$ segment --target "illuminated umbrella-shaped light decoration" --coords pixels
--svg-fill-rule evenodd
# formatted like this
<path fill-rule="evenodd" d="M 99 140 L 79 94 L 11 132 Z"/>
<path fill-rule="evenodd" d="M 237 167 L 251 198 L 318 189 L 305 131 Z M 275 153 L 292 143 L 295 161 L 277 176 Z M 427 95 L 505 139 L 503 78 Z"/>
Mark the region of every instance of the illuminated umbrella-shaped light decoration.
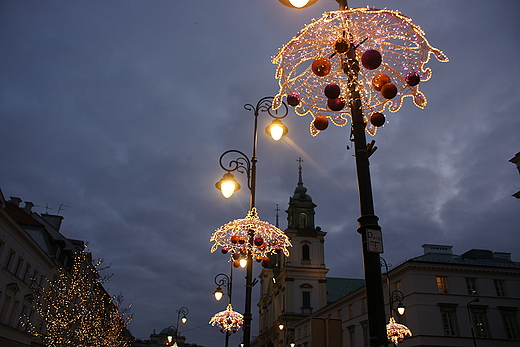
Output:
<path fill-rule="evenodd" d="M 396 323 L 394 317 L 391 317 L 389 323 L 388 325 L 387 323 L 387 331 L 388 341 L 393 343 L 396 345 L 404 340 L 405 337 L 409 337 L 413 335 L 412 334 L 409 328 L 404 325 Z"/>
<path fill-rule="evenodd" d="M 233 310 L 232 305 L 228 303 L 226 310 L 219 312 L 212 317 L 209 323 L 213 326 L 217 326 L 222 333 L 229 331 L 233 333 L 237 332 L 243 324 L 243 315 Z"/>
<path fill-rule="evenodd" d="M 247 215 L 245 219 L 237 219 L 222 226 L 214 232 L 209 241 L 214 243 L 211 249 L 212 254 L 220 245 L 223 253 L 231 253 L 231 259 L 236 261 L 238 255 L 251 253 L 253 258 L 262 263 L 266 267 L 269 261 L 268 254 L 283 252 L 287 256 L 289 256 L 288 247 L 292 247 L 290 240 L 280 229 L 266 222 L 259 220 L 258 214 L 256 208 L 253 208 Z M 253 245 L 248 242 L 250 229 L 253 233 Z"/>
<path fill-rule="evenodd" d="M 280 87 L 273 103 L 274 110 L 280 106 L 284 96 L 299 115 L 311 114 L 313 118 L 310 127 L 311 134 L 315 136 L 326 127 L 323 119 L 330 120 L 337 126 L 345 126 L 351 114 L 348 105 L 353 82 L 358 85 L 367 132 L 373 136 L 376 132 L 376 128 L 384 124 L 383 112 L 386 108 L 391 112 L 398 112 L 405 97 L 410 96 L 417 107 L 424 108 L 427 103 L 426 97 L 419 89 L 419 83 L 430 79 L 432 71 L 424 66 L 433 54 L 439 62 L 447 62 L 448 58 L 444 53 L 429 44 L 422 29 L 398 11 L 358 8 L 323 13 L 322 17 L 306 26 L 281 49 L 272 61 L 278 65 L 275 76 Z M 373 123 L 369 120 L 374 113 L 381 113 Z M 348 80 L 354 75 L 357 81 Z M 319 117 L 317 126 L 313 121 Z M 355 65 L 353 58 L 360 63 Z"/>

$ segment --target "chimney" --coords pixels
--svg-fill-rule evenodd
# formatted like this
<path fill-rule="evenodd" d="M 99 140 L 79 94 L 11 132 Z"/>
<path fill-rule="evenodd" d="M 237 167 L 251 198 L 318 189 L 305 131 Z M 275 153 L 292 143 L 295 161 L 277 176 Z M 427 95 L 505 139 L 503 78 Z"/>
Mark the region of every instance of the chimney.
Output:
<path fill-rule="evenodd" d="M 18 207 L 19 207 L 19 205 L 22 201 L 23 200 L 18 197 L 10 197 L 10 201 L 9 202 L 13 204 Z"/>
<path fill-rule="evenodd" d="M 32 202 L 26 201 L 25 204 L 24 211 L 28 214 L 30 215 L 32 211 L 32 207 L 34 207 L 34 204 Z"/>
<path fill-rule="evenodd" d="M 430 244 L 423 244 L 422 246 L 424 250 L 425 255 L 429 253 L 444 254 L 452 254 L 452 248 L 453 246 L 440 245 Z"/>

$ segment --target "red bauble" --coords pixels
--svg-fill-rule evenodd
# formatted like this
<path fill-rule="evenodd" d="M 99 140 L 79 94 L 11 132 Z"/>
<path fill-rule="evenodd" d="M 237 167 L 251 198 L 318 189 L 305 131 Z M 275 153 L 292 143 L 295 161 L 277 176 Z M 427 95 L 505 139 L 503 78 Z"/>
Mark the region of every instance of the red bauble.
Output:
<path fill-rule="evenodd" d="M 229 249 L 227 247 L 223 247 L 221 250 L 223 254 L 224 254 L 228 253 Z"/>
<path fill-rule="evenodd" d="M 263 258 L 262 256 L 256 256 L 255 260 L 257 261 L 255 262 L 260 262 L 258 263 L 262 262 Z"/>
<path fill-rule="evenodd" d="M 339 38 L 335 43 L 334 48 L 337 53 L 342 54 L 347 53 L 350 47 L 350 43 L 347 39 L 343 38 Z"/>
<path fill-rule="evenodd" d="M 409 72 L 405 78 L 406 83 L 410 86 L 415 86 L 419 84 L 420 82 L 420 77 L 418 73 L 413 71 L 411 72 Z"/>
<path fill-rule="evenodd" d="M 300 102 L 300 96 L 296 93 L 291 93 L 286 96 L 287 103 L 291 106 L 296 107 Z"/>
<path fill-rule="evenodd" d="M 384 84 L 392 82 L 391 81 L 389 77 L 389 76 L 383 73 L 381 73 L 374 77 L 372 81 L 372 85 L 376 91 L 381 91 L 382 88 Z"/>
<path fill-rule="evenodd" d="M 316 128 L 317 129 L 321 131 L 326 129 L 328 126 L 328 121 L 327 117 L 323 116 L 318 116 L 315 118 L 313 123 Z"/>
<path fill-rule="evenodd" d="M 234 260 L 233 263 L 233 267 L 237 268 L 240 267 L 240 261 L 238 260 Z"/>
<path fill-rule="evenodd" d="M 379 127 L 385 124 L 385 117 L 382 113 L 376 112 L 377 113 L 373 113 L 370 118 L 370 122 L 375 126 Z"/>
<path fill-rule="evenodd" d="M 345 103 L 341 98 L 338 98 L 334 99 L 328 99 L 327 104 L 328 107 L 333 111 L 340 111 L 344 108 L 345 104 Z"/>
<path fill-rule="evenodd" d="M 379 51 L 371 49 L 365 51 L 362 56 L 362 65 L 367 69 L 371 70 L 376 69 L 380 66 L 382 61 L 382 57 Z"/>
<path fill-rule="evenodd" d="M 269 257 L 263 257 L 262 261 L 262 265 L 263 267 L 267 267 L 269 265 L 270 261 Z"/>
<path fill-rule="evenodd" d="M 261 245 L 257 246 L 259 250 L 260 249 L 264 249 L 268 246 L 267 245 L 264 241 Z"/>
<path fill-rule="evenodd" d="M 238 243 L 239 239 L 239 236 L 237 235 L 232 235 L 231 238 L 231 242 L 235 244 Z"/>
<path fill-rule="evenodd" d="M 254 244 L 257 246 L 259 246 L 263 244 L 263 242 L 264 242 L 262 237 L 255 237 L 254 240 Z"/>
<path fill-rule="evenodd" d="M 312 70 L 315 75 L 322 77 L 330 73 L 331 67 L 330 61 L 327 59 L 322 57 L 317 59 L 313 61 L 312 66 Z"/>
<path fill-rule="evenodd" d="M 240 244 L 244 244 L 246 241 L 247 240 L 243 237 L 239 237 L 238 242 Z"/>
<path fill-rule="evenodd" d="M 330 99 L 334 99 L 339 97 L 341 91 L 339 86 L 337 84 L 333 83 L 331 83 L 326 86 L 324 90 L 325 96 Z"/>
<path fill-rule="evenodd" d="M 390 83 L 386 83 L 381 89 L 381 93 L 383 97 L 387 99 L 391 99 L 395 97 L 397 94 L 397 88 L 394 84 Z"/>
<path fill-rule="evenodd" d="M 240 253 L 236 252 L 232 254 L 232 258 L 235 260 L 239 260 L 240 256 Z"/>

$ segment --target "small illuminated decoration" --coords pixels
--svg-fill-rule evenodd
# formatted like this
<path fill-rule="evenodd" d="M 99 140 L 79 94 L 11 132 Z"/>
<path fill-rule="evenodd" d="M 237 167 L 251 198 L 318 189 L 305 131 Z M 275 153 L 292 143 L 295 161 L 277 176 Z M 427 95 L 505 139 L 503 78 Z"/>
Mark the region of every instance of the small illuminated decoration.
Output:
<path fill-rule="evenodd" d="M 223 333 L 227 331 L 234 333 L 238 331 L 243 324 L 243 315 L 233 310 L 232 305 L 229 303 L 226 309 L 227 310 L 219 312 L 212 317 L 209 323 L 213 326 L 217 326 L 220 330 Z"/>
<path fill-rule="evenodd" d="M 366 129 L 369 134 L 375 135 L 378 125 L 371 123 L 370 118 L 373 113 L 396 112 L 401 108 L 404 98 L 410 95 L 418 108 L 424 108 L 427 103 L 426 97 L 419 89 L 419 83 L 430 79 L 432 71 L 424 66 L 433 54 L 438 61 L 447 62 L 448 58 L 444 53 L 429 44 L 422 29 L 398 11 L 358 8 L 324 13 L 320 19 L 314 21 L 305 27 L 273 57 L 272 62 L 278 65 L 275 76 L 279 83 L 280 89 L 273 102 L 273 110 L 281 105 L 283 96 L 287 96 L 287 103 L 294 107 L 297 114 L 303 116 L 310 112 L 313 118 L 310 125 L 310 131 L 313 136 L 317 135 L 323 122 L 314 123 L 314 119 L 321 116 L 327 117 L 334 125 L 342 126 L 346 125 L 351 112 L 349 107 L 351 88 L 357 88 L 360 94 Z"/>
<path fill-rule="evenodd" d="M 245 219 L 237 219 L 222 226 L 213 233 L 209 242 L 215 241 L 211 249 L 212 254 L 220 246 L 223 253 L 230 253 L 232 261 L 237 260 L 241 255 L 245 255 L 251 252 L 253 258 L 262 263 L 265 267 L 268 262 L 268 254 L 283 252 L 287 256 L 289 256 L 288 247 L 292 247 L 290 240 L 280 229 L 266 222 L 259 220 L 256 208 L 253 208 L 247 215 Z M 252 244 L 248 241 L 250 229 L 253 234 L 253 240 Z"/>
<path fill-rule="evenodd" d="M 388 325 L 387 323 L 387 331 L 388 341 L 393 343 L 396 345 L 404 340 L 405 337 L 409 337 L 413 335 L 412 334 L 409 328 L 404 325 L 396 323 L 394 318 L 392 317 L 391 316 L 389 323 Z"/>

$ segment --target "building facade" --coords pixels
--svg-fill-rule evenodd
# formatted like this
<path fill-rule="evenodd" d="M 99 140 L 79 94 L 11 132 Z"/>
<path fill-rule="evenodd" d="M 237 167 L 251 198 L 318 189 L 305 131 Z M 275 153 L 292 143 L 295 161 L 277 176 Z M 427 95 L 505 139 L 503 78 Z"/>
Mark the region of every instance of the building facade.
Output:
<path fill-rule="evenodd" d="M 397 266 L 383 272 L 382 280 L 385 297 L 386 321 L 391 317 L 411 330 L 412 336 L 404 339 L 399 345 L 404 347 L 415 346 L 492 346 L 505 347 L 520 346 L 520 340 L 518 310 L 520 306 L 520 262 L 512 261 L 510 253 L 473 249 L 461 255 L 452 254 L 452 246 L 424 244 L 422 255 L 405 261 Z M 302 182 L 302 175 L 300 166 L 298 185 L 289 203 L 286 234 L 291 238 L 293 248 L 289 257 L 278 255 L 269 268 L 264 268 L 260 274 L 259 325 L 259 335 L 253 343 L 258 347 L 360 347 L 369 346 L 369 336 L 364 279 L 326 277 L 328 271 L 324 262 L 324 240 L 326 233 L 314 225 L 314 204 Z M 404 315 L 399 315 L 395 310 L 401 302 L 406 308 Z M 401 293 L 400 303 L 395 301 L 394 293 Z"/>

